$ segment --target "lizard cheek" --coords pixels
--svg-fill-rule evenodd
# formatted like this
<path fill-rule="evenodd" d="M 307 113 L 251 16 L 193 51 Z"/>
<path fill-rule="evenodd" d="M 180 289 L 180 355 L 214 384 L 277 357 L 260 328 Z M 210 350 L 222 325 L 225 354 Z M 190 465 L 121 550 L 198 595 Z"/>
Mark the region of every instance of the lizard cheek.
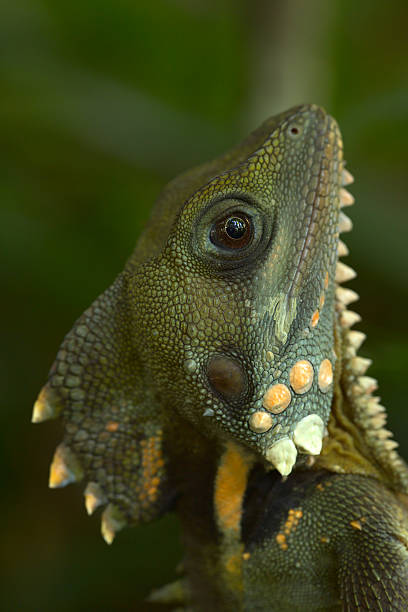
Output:
<path fill-rule="evenodd" d="M 237 400 L 245 392 L 247 385 L 247 379 L 242 367 L 238 362 L 231 358 L 224 356 L 214 356 L 209 361 L 207 367 L 207 376 L 210 384 L 214 391 L 218 393 L 224 400 L 229 401 Z"/>

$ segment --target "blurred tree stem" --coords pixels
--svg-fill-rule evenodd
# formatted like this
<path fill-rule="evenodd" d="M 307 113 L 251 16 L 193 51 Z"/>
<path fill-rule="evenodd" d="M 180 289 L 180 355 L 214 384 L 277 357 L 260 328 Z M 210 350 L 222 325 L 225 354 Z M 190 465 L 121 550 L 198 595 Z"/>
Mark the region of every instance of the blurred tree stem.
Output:
<path fill-rule="evenodd" d="M 247 2 L 252 21 L 252 68 L 250 74 L 248 126 L 254 126 L 267 117 L 297 104 L 311 102 L 328 107 L 331 97 L 331 84 L 330 39 L 335 27 L 335 20 L 338 1 L 313 0 L 306 2 L 302 0 L 292 0 L 285 2 L 278 0 L 258 0 L 254 2 Z"/>

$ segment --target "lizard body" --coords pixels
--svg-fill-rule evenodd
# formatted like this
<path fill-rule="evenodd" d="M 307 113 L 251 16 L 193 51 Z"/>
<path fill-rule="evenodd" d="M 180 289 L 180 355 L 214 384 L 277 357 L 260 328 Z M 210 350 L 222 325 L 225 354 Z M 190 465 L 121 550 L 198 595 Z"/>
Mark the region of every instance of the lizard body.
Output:
<path fill-rule="evenodd" d="M 408 610 L 408 471 L 384 425 L 385 413 L 374 393 L 376 382 L 364 374 L 370 362 L 356 355 L 365 335 L 351 329 L 359 317 L 346 308 L 358 296 L 340 285 L 355 274 L 337 259 L 348 252 L 338 235 L 352 225 L 341 209 L 353 201 L 344 187 L 352 180 L 344 165 L 341 138 L 336 122 L 319 107 L 304 105 L 270 119 L 231 152 L 180 176 L 165 188 L 128 263 L 113 285 L 82 315 L 64 341 L 34 409 L 34 423 L 62 415 L 66 435 L 51 464 L 50 487 L 63 486 L 86 477 L 85 500 L 89 514 L 102 505 L 102 533 L 109 544 L 121 527 L 150 520 L 173 508 L 181 519 L 186 555 L 185 604 L 196 610 Z M 153 599 L 166 601 L 181 590 L 175 586 L 160 590 Z"/>

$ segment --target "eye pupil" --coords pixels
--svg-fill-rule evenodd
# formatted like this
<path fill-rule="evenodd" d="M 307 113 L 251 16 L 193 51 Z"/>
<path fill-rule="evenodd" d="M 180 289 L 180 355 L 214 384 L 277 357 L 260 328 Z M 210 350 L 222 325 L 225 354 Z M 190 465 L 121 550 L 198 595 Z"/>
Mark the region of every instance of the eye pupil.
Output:
<path fill-rule="evenodd" d="M 248 229 L 245 222 L 242 218 L 236 217 L 230 217 L 226 222 L 225 226 L 225 230 L 228 236 L 232 239 L 237 240 L 242 238 Z"/>
<path fill-rule="evenodd" d="M 210 238 L 213 243 L 221 248 L 238 250 L 247 247 L 252 241 L 254 230 L 251 218 L 243 213 L 238 212 L 234 212 L 220 218 L 212 227 L 210 234 Z"/>

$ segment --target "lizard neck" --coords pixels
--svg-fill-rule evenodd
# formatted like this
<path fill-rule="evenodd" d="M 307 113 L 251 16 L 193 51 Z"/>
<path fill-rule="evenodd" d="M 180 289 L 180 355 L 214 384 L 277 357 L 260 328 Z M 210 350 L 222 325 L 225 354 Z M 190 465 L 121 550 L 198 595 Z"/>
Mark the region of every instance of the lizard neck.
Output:
<path fill-rule="evenodd" d="M 191 590 L 198 602 L 205 601 L 206 609 L 210 606 L 216 607 L 216 601 L 230 601 L 232 611 L 241 609 L 242 583 L 242 562 L 244 550 L 241 538 L 241 523 L 244 497 L 250 470 L 255 460 L 252 454 L 237 444 L 227 441 L 223 443 L 203 437 L 193 426 L 180 421 L 174 422 L 167 438 L 169 459 L 169 475 L 178 492 L 177 511 L 181 521 L 183 537 L 186 552 L 184 563 L 189 578 Z M 214 575 L 218 575 L 218 579 L 214 581 Z"/>

